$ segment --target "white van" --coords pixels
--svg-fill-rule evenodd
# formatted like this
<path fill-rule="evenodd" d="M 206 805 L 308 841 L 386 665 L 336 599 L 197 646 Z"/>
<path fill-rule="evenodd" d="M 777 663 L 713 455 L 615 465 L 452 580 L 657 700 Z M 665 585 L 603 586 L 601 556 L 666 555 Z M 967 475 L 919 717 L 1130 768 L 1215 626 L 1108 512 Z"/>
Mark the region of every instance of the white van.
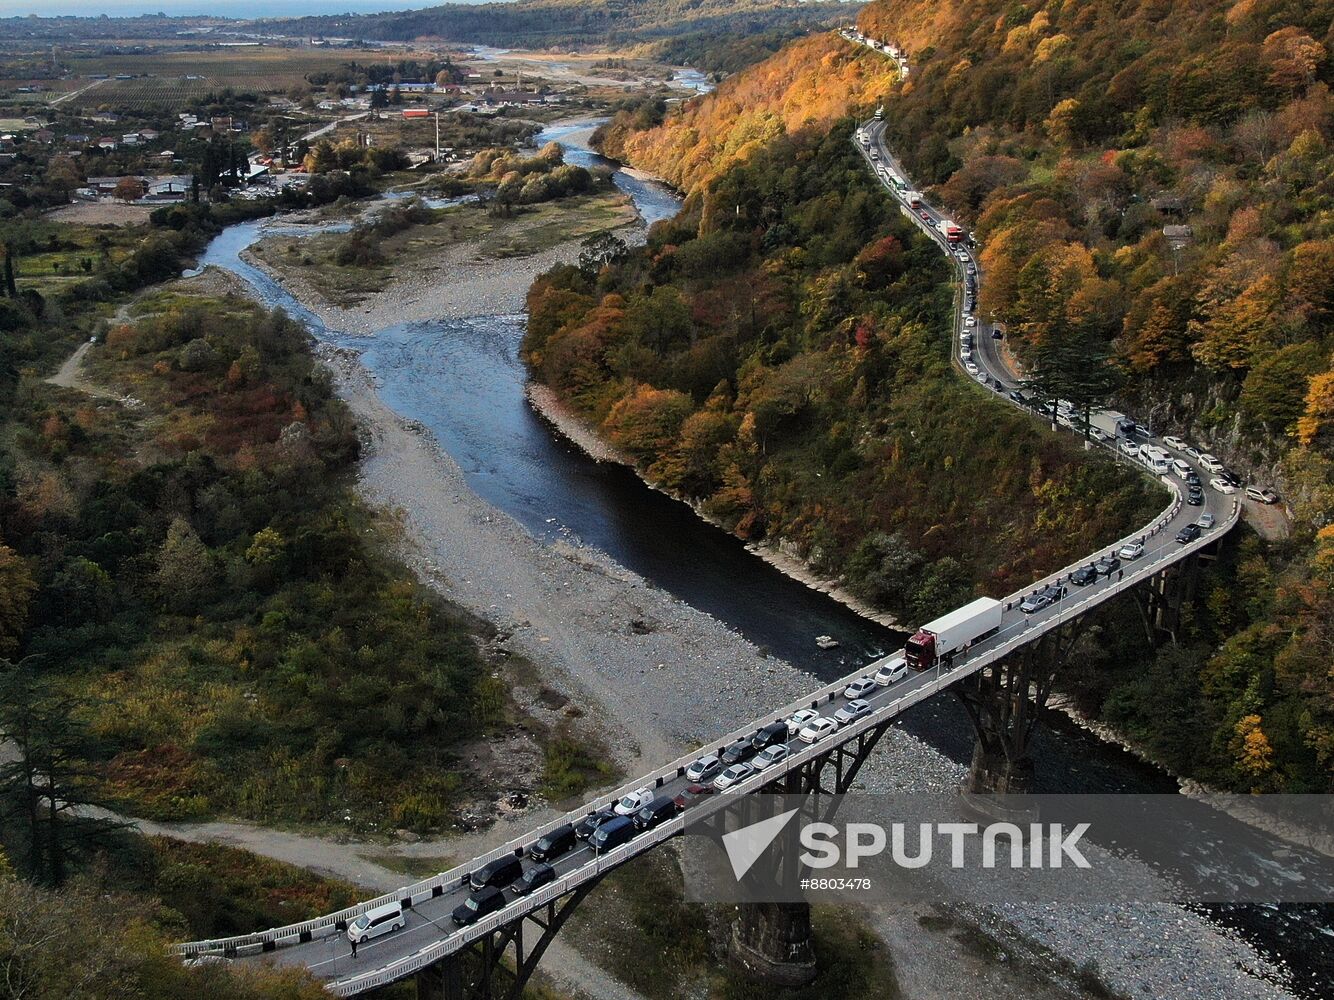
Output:
<path fill-rule="evenodd" d="M 1172 472 L 1179 478 L 1183 480 L 1187 479 L 1192 470 L 1188 463 L 1180 459 L 1176 459 L 1171 462 Z"/>
<path fill-rule="evenodd" d="M 906 676 L 907 668 L 906 659 L 902 657 L 896 657 L 881 665 L 873 676 L 875 683 L 880 686 L 888 686 Z"/>
<path fill-rule="evenodd" d="M 405 927 L 405 919 L 401 906 L 397 901 L 367 911 L 350 922 L 347 929 L 347 935 L 350 941 L 362 944 L 369 940 Z"/>
<path fill-rule="evenodd" d="M 1146 444 L 1140 446 L 1140 459 L 1154 472 L 1158 474 L 1165 474 L 1171 469 L 1171 460 L 1169 454 L 1161 448 Z"/>

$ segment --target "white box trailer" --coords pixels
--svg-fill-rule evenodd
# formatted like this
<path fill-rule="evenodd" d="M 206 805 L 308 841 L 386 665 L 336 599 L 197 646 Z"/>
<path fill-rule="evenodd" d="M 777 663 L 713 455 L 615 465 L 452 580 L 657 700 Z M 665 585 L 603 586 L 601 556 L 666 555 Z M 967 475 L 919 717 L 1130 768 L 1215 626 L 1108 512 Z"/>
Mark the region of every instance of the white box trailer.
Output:
<path fill-rule="evenodd" d="M 904 647 L 909 665 L 918 670 L 924 670 L 934 666 L 941 658 L 946 657 L 1000 628 L 1004 607 L 998 600 L 983 597 L 923 625 Z"/>

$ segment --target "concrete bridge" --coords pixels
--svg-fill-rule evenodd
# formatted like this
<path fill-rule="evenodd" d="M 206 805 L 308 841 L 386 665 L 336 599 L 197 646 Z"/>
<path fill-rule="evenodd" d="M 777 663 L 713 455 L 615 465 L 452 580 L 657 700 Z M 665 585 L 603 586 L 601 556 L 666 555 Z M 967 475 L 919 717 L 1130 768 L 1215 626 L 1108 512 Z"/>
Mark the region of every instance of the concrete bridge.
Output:
<path fill-rule="evenodd" d="M 468 875 L 494 859 L 515 855 L 526 865 L 528 850 L 543 834 L 643 787 L 672 796 L 688 787 L 685 770 L 695 759 L 808 707 L 829 714 L 843 703 L 843 688 L 901 651 L 751 721 L 695 750 L 457 867 L 336 913 L 256 933 L 176 945 L 173 950 L 184 959 L 254 961 L 305 966 L 337 996 L 351 996 L 415 976 L 422 997 L 517 996 L 570 912 L 608 872 L 681 833 L 691 807 L 602 855 L 584 842 L 552 862 L 556 880 L 528 896 L 507 899 L 504 908 L 467 927 L 455 927 L 450 912 L 469 897 Z M 973 767 L 987 769 L 989 759 L 1023 757 L 1034 717 L 1014 718 L 1014 707 L 995 711 L 994 695 L 1005 671 L 1029 670 L 1040 691 L 1068 652 L 1087 613 L 1122 593 L 1139 595 L 1147 629 L 1170 628 L 1176 598 L 1169 582 L 1178 567 L 1218 541 L 1239 519 L 1237 499 L 1207 490 L 1203 507 L 1187 506 L 1178 480 L 1163 476 L 1164 506 L 1152 520 L 1123 539 L 1097 548 L 1078 562 L 1002 599 L 1004 611 L 1000 628 L 933 670 L 910 675 L 865 697 L 873 711 L 811 746 L 793 737 L 788 758 L 711 798 L 770 791 L 845 792 L 884 733 L 902 712 L 948 688 L 961 691 L 978 730 L 979 748 Z M 1142 542 L 1143 555 L 1084 587 L 1067 584 L 1067 595 L 1039 612 L 1023 614 L 1020 601 L 1041 587 L 1068 579 L 1074 570 L 1128 543 Z M 360 913 L 387 904 L 399 904 L 406 920 L 404 928 L 364 943 L 353 960 L 344 929 Z M 978 392 L 995 392 L 1011 406 L 1006 390 L 1018 383 L 989 336 L 979 327 L 974 353 L 992 388 L 977 385 Z M 948 252 L 951 248 L 935 226 L 942 216 L 932 208 L 912 209 L 893 185 L 885 184 L 907 215 Z M 1208 510 L 1216 525 L 1185 544 L 1176 541 L 1177 532 Z M 880 159 L 905 176 L 884 144 L 879 122 L 865 124 Z M 1094 421 L 1108 438 L 1098 446 L 1116 448 L 1116 430 L 1112 416 L 1098 413 Z M 957 297 L 952 348 L 956 364 L 964 316 L 962 295 Z M 1045 666 L 1035 664 L 1032 652 L 1045 644 L 1050 651 Z M 1005 787 L 1004 775 L 990 786 Z"/>

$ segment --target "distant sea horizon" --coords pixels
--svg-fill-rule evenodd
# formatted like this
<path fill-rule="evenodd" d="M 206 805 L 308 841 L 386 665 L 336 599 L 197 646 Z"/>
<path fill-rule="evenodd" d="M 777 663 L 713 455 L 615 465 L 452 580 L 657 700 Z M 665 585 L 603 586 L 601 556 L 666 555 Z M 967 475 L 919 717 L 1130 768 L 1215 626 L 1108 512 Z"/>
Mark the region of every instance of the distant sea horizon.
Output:
<path fill-rule="evenodd" d="M 490 2 L 512 2 L 512 0 L 100 0 L 0 0 L 0 18 L 19 16 L 133 17 L 162 14 L 175 17 L 196 16 L 220 16 L 240 19 L 279 18 L 353 13 L 364 14 L 423 9 L 448 3 L 475 4 Z"/>

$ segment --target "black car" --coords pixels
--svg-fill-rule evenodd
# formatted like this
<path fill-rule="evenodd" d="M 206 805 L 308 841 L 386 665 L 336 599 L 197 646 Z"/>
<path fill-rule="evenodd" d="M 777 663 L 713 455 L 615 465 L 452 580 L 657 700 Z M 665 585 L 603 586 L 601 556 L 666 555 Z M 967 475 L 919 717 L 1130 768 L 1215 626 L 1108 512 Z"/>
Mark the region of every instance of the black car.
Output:
<path fill-rule="evenodd" d="M 1188 492 L 1185 501 L 1188 505 L 1199 506 L 1203 504 L 1203 493 L 1201 489 L 1197 487 L 1192 487 Z"/>
<path fill-rule="evenodd" d="M 673 816 L 679 811 L 674 798 L 670 796 L 659 796 L 632 817 L 635 828 L 639 830 L 647 830 Z"/>
<path fill-rule="evenodd" d="M 1186 544 L 1198 539 L 1201 534 L 1201 530 L 1198 524 L 1192 523 L 1182 528 L 1176 535 L 1176 539 L 1179 543 Z"/>
<path fill-rule="evenodd" d="M 1183 481 L 1189 486 L 1194 487 L 1201 487 L 1202 485 L 1201 481 L 1197 473 L 1196 474 L 1193 470 L 1188 472 Z"/>
<path fill-rule="evenodd" d="M 1240 488 L 1243 484 L 1243 480 L 1231 470 L 1225 469 L 1219 473 L 1219 477 L 1225 482 L 1235 488 Z"/>
<path fill-rule="evenodd" d="M 991 337 L 996 340 L 1000 340 L 1004 339 L 1004 333 L 999 329 L 992 328 Z"/>
<path fill-rule="evenodd" d="M 599 827 L 617 816 L 613 806 L 609 805 L 589 814 L 575 826 L 575 833 L 578 839 L 586 841 L 590 839 Z"/>
<path fill-rule="evenodd" d="M 1121 560 L 1114 554 L 1109 553 L 1096 561 L 1094 565 L 1098 573 L 1105 576 L 1109 576 L 1121 567 Z"/>
<path fill-rule="evenodd" d="M 1008 393 L 1010 399 L 1022 406 L 1027 405 L 1029 401 L 1027 396 L 1021 390 L 1013 390 Z"/>
<path fill-rule="evenodd" d="M 789 737 L 786 720 L 781 720 L 760 728 L 751 738 L 752 745 L 757 752 L 761 751 L 775 744 L 786 743 Z"/>
<path fill-rule="evenodd" d="M 747 760 L 758 752 L 757 748 L 753 745 L 750 738 L 743 738 L 734 742 L 724 749 L 720 757 L 725 766 L 730 766 Z"/>
<path fill-rule="evenodd" d="M 533 860 L 539 862 L 548 861 L 565 853 L 575 846 L 576 842 L 575 827 L 571 824 L 565 824 L 550 831 L 537 840 L 528 851 L 529 857 Z"/>
<path fill-rule="evenodd" d="M 495 886 L 485 888 L 471 895 L 468 899 L 453 910 L 451 915 L 454 922 L 460 926 L 470 925 L 482 918 L 503 908 L 505 904 L 503 891 Z"/>
<path fill-rule="evenodd" d="M 510 887 L 515 896 L 524 896 L 555 880 L 555 872 L 551 865 L 543 863 L 532 866 L 527 869 L 521 878 Z"/>
<path fill-rule="evenodd" d="M 1098 577 L 1098 572 L 1094 565 L 1087 566 L 1081 567 L 1071 574 L 1071 581 L 1078 586 L 1086 586 L 1095 582 Z"/>
<path fill-rule="evenodd" d="M 522 870 L 519 858 L 511 854 L 492 861 L 470 875 L 469 882 L 474 891 L 490 887 L 506 887 L 520 877 Z"/>

